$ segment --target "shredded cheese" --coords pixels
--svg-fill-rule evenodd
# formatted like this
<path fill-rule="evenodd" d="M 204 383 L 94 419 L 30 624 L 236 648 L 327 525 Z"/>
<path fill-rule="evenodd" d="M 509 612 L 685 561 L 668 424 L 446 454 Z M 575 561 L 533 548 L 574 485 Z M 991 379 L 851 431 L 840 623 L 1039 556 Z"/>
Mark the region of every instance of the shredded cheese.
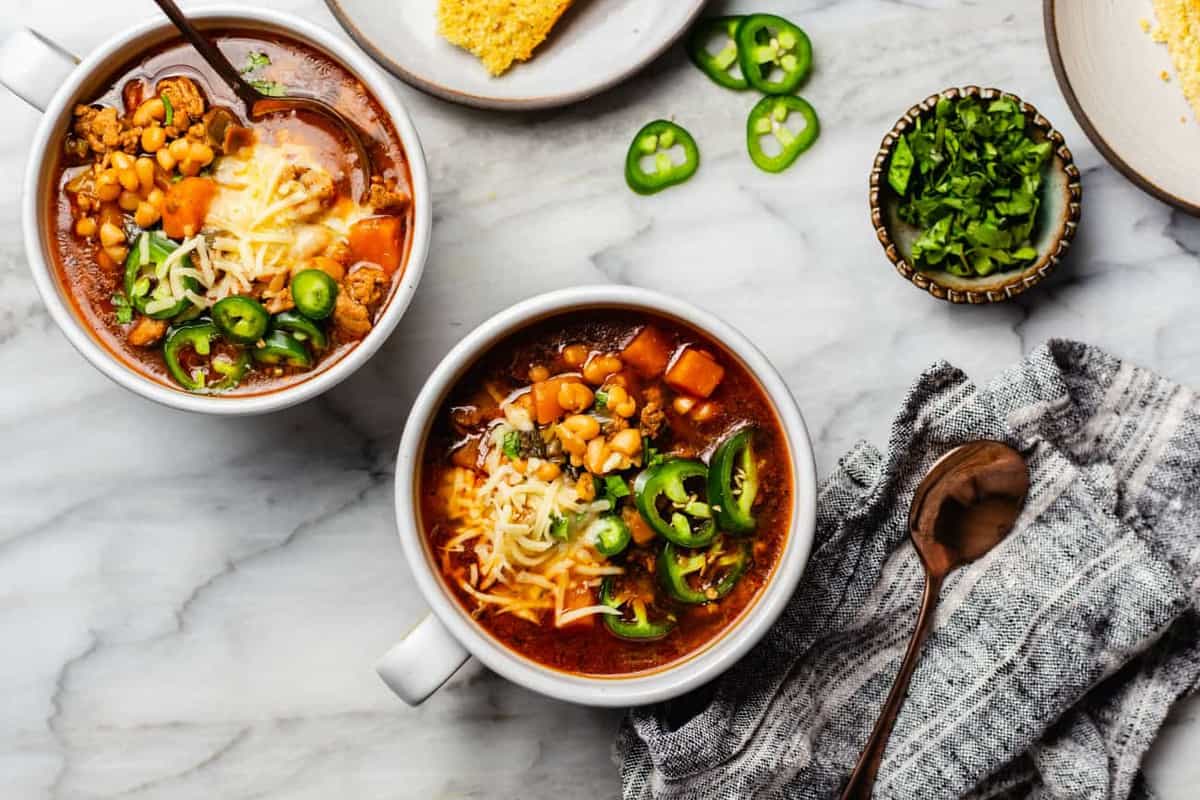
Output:
<path fill-rule="evenodd" d="M 476 613 L 510 614 L 539 623 L 549 614 L 555 626 L 565 626 L 594 615 L 619 613 L 595 600 L 600 577 L 624 574 L 623 568 L 608 562 L 594 551 L 592 537 L 577 536 L 566 542 L 554 537 L 552 530 L 557 519 L 591 519 L 611 507 L 607 501 L 584 501 L 573 483 L 565 474 L 547 482 L 531 474 L 522 474 L 500 453 L 504 436 L 518 427 L 503 420 L 491 428 L 485 442 L 484 472 L 458 466 L 444 471 L 439 492 L 446 518 L 453 524 L 453 532 L 442 545 L 443 551 L 474 557 L 465 576 L 456 582 L 476 603 Z M 568 596 L 577 599 L 592 598 L 590 603 L 568 607 Z"/>

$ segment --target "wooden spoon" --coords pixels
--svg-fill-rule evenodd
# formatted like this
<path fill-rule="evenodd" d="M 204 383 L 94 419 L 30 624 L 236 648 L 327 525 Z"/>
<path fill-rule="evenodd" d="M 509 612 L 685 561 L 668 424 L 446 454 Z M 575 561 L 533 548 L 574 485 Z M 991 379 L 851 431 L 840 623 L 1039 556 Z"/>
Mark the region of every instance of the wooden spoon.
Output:
<path fill-rule="evenodd" d="M 332 106 L 315 98 L 294 96 L 270 97 L 261 93 L 251 85 L 210 40 L 187 19 L 173 0 L 154 0 L 160 8 L 207 63 L 243 102 L 248 119 L 256 119 L 273 114 L 287 112 L 305 112 L 319 115 L 333 122 L 355 149 L 357 156 L 357 166 L 362 175 L 361 193 L 365 193 L 370 184 L 372 167 L 368 151 L 356 127 Z"/>
<path fill-rule="evenodd" d="M 926 583 L 917 624 L 895 681 L 841 800 L 870 800 L 877 771 L 931 625 L 943 582 L 950 572 L 987 554 L 1009 534 L 1021 510 L 1030 484 L 1025 461 L 1017 451 L 1002 442 L 976 441 L 952 449 L 935 464 L 916 489 L 909 516 L 910 535 L 926 572 Z"/>

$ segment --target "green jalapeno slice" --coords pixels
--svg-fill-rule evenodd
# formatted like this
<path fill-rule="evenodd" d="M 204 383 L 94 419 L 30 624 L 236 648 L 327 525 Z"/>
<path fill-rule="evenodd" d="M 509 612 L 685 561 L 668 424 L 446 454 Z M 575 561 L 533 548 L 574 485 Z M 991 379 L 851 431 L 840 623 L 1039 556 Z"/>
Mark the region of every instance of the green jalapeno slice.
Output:
<path fill-rule="evenodd" d="M 667 120 L 657 120 L 646 125 L 635 136 L 627 154 L 626 165 L 626 180 L 631 189 L 639 194 L 648 195 L 689 180 L 699 167 L 699 151 L 694 139 L 685 129 Z M 675 163 L 669 151 L 677 144 L 683 148 L 684 161 Z M 655 171 L 649 172 L 641 166 L 643 158 L 651 158 Z"/>
<path fill-rule="evenodd" d="M 769 14 L 754 14 L 745 18 L 736 29 L 736 43 L 742 72 L 750 86 L 768 95 L 786 95 L 794 91 L 807 76 L 811 68 L 812 54 L 811 42 L 803 30 L 784 18 Z M 777 69 L 782 73 L 777 79 L 772 76 Z"/>
<path fill-rule="evenodd" d="M 253 348 L 252 355 L 256 362 L 272 366 L 281 365 L 306 369 L 311 367 L 313 362 L 310 354 L 301 343 L 287 333 L 281 330 L 273 330 L 262 341 L 261 345 Z"/>
<path fill-rule="evenodd" d="M 245 351 L 225 343 L 215 325 L 207 320 L 184 324 L 175 328 L 168 334 L 163 347 L 164 360 L 173 379 L 181 386 L 189 391 L 199 393 L 216 393 L 236 387 L 249 369 L 250 357 Z"/>
<path fill-rule="evenodd" d="M 213 321 L 224 336 L 233 342 L 246 345 L 253 344 L 260 340 L 267 332 L 270 321 L 270 315 L 260 302 L 253 298 L 245 296 L 229 296 L 217 301 L 212 308 Z"/>
<path fill-rule="evenodd" d="M 762 170 L 773 173 L 781 172 L 788 167 L 815 142 L 819 134 L 819 121 L 813 107 L 800 96 L 768 96 L 759 101 L 751 111 L 747 123 L 747 146 L 752 161 Z M 785 123 L 794 111 L 804 119 L 805 127 L 798 132 L 794 132 Z M 769 155 L 763 145 L 764 136 L 772 136 L 778 144 L 779 152 Z"/>
<path fill-rule="evenodd" d="M 666 542 L 657 561 L 658 576 L 661 586 L 676 601 L 692 605 L 699 605 L 718 600 L 728 595 L 752 563 L 750 541 L 742 540 L 734 543 L 732 539 L 722 536 L 708 550 L 686 551 L 679 549 L 671 542 Z"/>
<path fill-rule="evenodd" d="M 640 514 L 656 533 L 682 547 L 702 547 L 710 543 L 716 535 L 717 529 L 711 509 L 706 499 L 708 468 L 700 461 L 685 459 L 674 459 L 663 462 L 640 473 L 634 483 L 635 503 Z"/>
<path fill-rule="evenodd" d="M 186 295 L 177 296 L 173 291 L 167 263 L 168 257 L 180 246 L 158 232 L 142 232 L 129 250 L 124 267 L 124 291 L 131 304 L 141 315 L 161 320 L 172 319 L 195 306 Z M 179 281 L 178 288 L 198 294 L 202 292 L 200 283 L 190 274 L 185 274 Z M 178 262 L 179 270 L 194 271 L 190 257 L 185 254 Z"/>
<path fill-rule="evenodd" d="M 324 331 L 315 323 L 307 317 L 294 311 L 284 311 L 274 316 L 271 321 L 271 327 L 288 333 L 296 340 L 307 344 L 315 351 L 324 351 L 328 345 L 328 339 Z"/>
<path fill-rule="evenodd" d="M 720 86 L 736 90 L 744 90 L 750 87 L 745 77 L 731 72 L 731 68 L 736 66 L 740 67 L 736 31 L 745 16 L 720 16 L 703 19 L 694 26 L 687 39 L 686 50 L 693 63 L 712 80 Z M 724 45 L 715 53 L 709 49 L 709 44 L 719 37 Z"/>
<path fill-rule="evenodd" d="M 589 526 L 589 533 L 595 537 L 595 548 L 601 554 L 609 557 L 618 555 L 626 549 L 632 540 L 631 532 L 628 526 L 618 514 L 603 514 Z"/>
<path fill-rule="evenodd" d="M 744 428 L 722 442 L 710 461 L 708 477 L 708 494 L 719 529 L 736 534 L 747 534 L 754 531 L 756 524 L 752 509 L 759 488 L 757 461 L 754 445 L 755 429 Z"/>
<path fill-rule="evenodd" d="M 601 603 L 611 608 L 621 610 L 621 614 L 603 614 L 605 625 L 610 632 L 619 638 L 638 641 L 645 641 L 661 639 L 670 633 L 676 626 L 676 619 L 673 613 L 669 612 L 659 618 L 651 620 L 645 602 L 640 596 L 631 598 L 624 596 L 618 592 L 614 578 L 610 576 L 604 579 L 601 589 Z"/>
<path fill-rule="evenodd" d="M 298 273 L 292 278 L 291 285 L 292 297 L 297 309 L 305 316 L 314 320 L 322 320 L 330 316 L 334 309 L 339 286 L 329 274 L 317 269 L 307 269 Z"/>

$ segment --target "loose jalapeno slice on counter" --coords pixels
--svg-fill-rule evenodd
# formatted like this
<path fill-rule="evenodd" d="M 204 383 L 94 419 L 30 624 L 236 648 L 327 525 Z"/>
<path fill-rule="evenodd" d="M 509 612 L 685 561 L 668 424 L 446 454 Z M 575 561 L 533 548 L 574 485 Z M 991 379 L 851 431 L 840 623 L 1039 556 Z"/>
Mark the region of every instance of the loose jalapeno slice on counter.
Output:
<path fill-rule="evenodd" d="M 177 287 L 172 286 L 171 277 L 168 273 L 168 257 L 180 246 L 158 233 L 142 232 L 130 249 L 124 266 L 124 291 L 135 309 L 145 316 L 160 320 L 171 319 L 179 315 L 194 305 L 187 297 L 175 292 L 174 288 L 200 293 L 200 283 L 188 273 L 177 279 Z M 177 263 L 176 269 L 188 271 L 194 270 L 189 257 L 185 254 Z"/>
<path fill-rule="evenodd" d="M 292 296 L 298 310 L 305 316 L 316 321 L 329 317 L 334 308 L 338 291 L 338 285 L 330 275 L 318 269 L 307 269 L 298 273 L 292 278 L 291 285 Z"/>
<path fill-rule="evenodd" d="M 217 301 L 212 308 L 213 321 L 224 336 L 236 343 L 249 345 L 258 342 L 267 332 L 270 321 L 270 315 L 260 302 L 250 297 L 242 296 L 230 296 Z"/>
<path fill-rule="evenodd" d="M 301 343 L 287 333 L 281 330 L 273 330 L 262 341 L 261 345 L 253 348 L 252 355 L 256 362 L 273 366 L 282 364 L 287 366 L 307 369 L 312 366 L 312 357 Z"/>
<path fill-rule="evenodd" d="M 272 328 L 287 332 L 296 340 L 309 345 L 315 351 L 323 351 L 328 345 L 328 340 L 324 331 L 315 323 L 307 317 L 294 311 L 285 311 L 274 316 L 271 321 Z"/>
<path fill-rule="evenodd" d="M 736 38 L 736 31 L 745 16 L 721 16 L 703 19 L 694 26 L 687 39 L 686 50 L 694 64 L 718 85 L 735 90 L 746 90 L 749 85 L 744 76 L 732 74 L 731 68 L 738 65 L 739 53 Z M 723 48 L 714 53 L 709 48 L 709 44 L 720 36 L 724 42 Z"/>
<path fill-rule="evenodd" d="M 590 532 L 594 534 L 596 550 L 601 554 L 609 557 L 618 555 L 626 549 L 631 541 L 631 532 L 628 526 L 620 516 L 615 514 L 605 514 L 599 518 L 592 524 Z"/>
<path fill-rule="evenodd" d="M 819 123 L 815 110 L 807 101 L 797 96 L 768 97 L 759 101 L 750 112 L 747 124 L 747 146 L 752 161 L 762 170 L 773 173 L 781 172 L 792 164 L 796 158 L 813 144 L 819 135 Z M 796 112 L 804 119 L 805 127 L 798 132 L 794 132 L 785 124 L 792 112 Z M 780 149 L 776 154 L 768 154 L 763 145 L 764 136 L 773 136 Z"/>
<path fill-rule="evenodd" d="M 710 461 L 708 477 L 708 496 L 721 530 L 736 534 L 752 533 L 757 525 L 752 512 L 752 507 L 758 492 L 758 477 L 757 462 L 753 442 L 755 431 L 751 428 L 745 428 L 722 442 Z"/>
<path fill-rule="evenodd" d="M 699 460 L 675 459 L 663 462 L 640 473 L 634 483 L 635 503 L 641 515 L 656 533 L 682 547 L 702 547 L 710 543 L 716 535 L 717 531 L 710 506 L 700 495 L 706 493 L 708 468 Z"/>
<path fill-rule="evenodd" d="M 733 545 L 731 550 L 725 546 L 730 539 L 721 536 L 710 549 L 690 552 L 680 550 L 671 542 L 666 542 L 656 563 L 660 584 L 673 599 L 686 604 L 698 605 L 718 600 L 729 594 L 750 565 L 752 560 L 749 542 L 744 540 Z"/>
<path fill-rule="evenodd" d="M 754 14 L 745 18 L 737 28 L 736 39 L 739 61 L 744 76 L 751 87 L 769 95 L 783 95 L 792 93 L 806 77 L 811 67 L 812 53 L 811 42 L 803 30 L 784 18 L 768 14 Z M 777 68 L 782 74 L 777 78 L 772 77 Z"/>
<path fill-rule="evenodd" d="M 676 626 L 676 620 L 673 614 L 668 613 L 659 619 L 651 620 L 644 600 L 640 597 L 626 598 L 619 595 L 616 589 L 614 578 L 610 576 L 604 579 L 601 589 L 601 603 L 611 608 L 623 611 L 621 615 L 603 614 L 605 625 L 610 632 L 622 639 L 645 641 L 660 639 L 669 634 Z M 632 619 L 627 618 L 627 614 L 632 614 Z"/>
<path fill-rule="evenodd" d="M 251 365 L 249 355 L 241 350 L 228 345 L 221 347 L 222 341 L 221 336 L 213 322 L 205 320 L 179 326 L 171 331 L 163 346 L 164 360 L 171 375 L 183 388 L 196 393 L 223 391 L 237 386 Z M 214 373 L 219 377 L 214 381 L 209 380 Z"/>
<path fill-rule="evenodd" d="M 626 180 L 631 189 L 640 194 L 649 195 L 688 180 L 699 167 L 699 151 L 694 139 L 685 129 L 667 120 L 657 120 L 646 125 L 636 134 L 628 152 L 626 162 Z M 676 164 L 669 151 L 677 144 L 683 148 L 684 160 Z M 645 157 L 653 161 L 654 171 L 648 172 L 643 168 L 642 161 Z"/>

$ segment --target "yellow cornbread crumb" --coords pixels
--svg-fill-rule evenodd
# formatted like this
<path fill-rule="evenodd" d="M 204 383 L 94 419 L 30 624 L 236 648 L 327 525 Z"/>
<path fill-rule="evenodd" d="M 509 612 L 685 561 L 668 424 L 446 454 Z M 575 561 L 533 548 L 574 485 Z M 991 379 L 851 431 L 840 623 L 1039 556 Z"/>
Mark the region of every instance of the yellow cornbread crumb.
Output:
<path fill-rule="evenodd" d="M 510 68 L 515 60 L 526 61 L 531 57 L 535 48 L 544 41 L 550 31 L 571 4 L 573 0 L 439 0 L 438 13 L 439 33 L 450 42 L 474 54 L 492 75 L 500 75 Z"/>
<path fill-rule="evenodd" d="M 1139 25 L 1144 33 L 1149 33 L 1151 26 L 1150 22 L 1145 18 L 1139 18 Z"/>
<path fill-rule="evenodd" d="M 1169 82 L 1170 78 L 1169 74 L 1166 70 L 1160 71 L 1160 77 L 1163 82 Z"/>
<path fill-rule="evenodd" d="M 1182 91 L 1192 106 L 1196 116 L 1200 120 L 1200 0 L 1153 0 L 1153 5 L 1158 24 L 1151 34 L 1155 41 L 1165 43 L 1169 50 Z M 1163 79 L 1167 80 L 1170 76 L 1163 72 Z"/>

